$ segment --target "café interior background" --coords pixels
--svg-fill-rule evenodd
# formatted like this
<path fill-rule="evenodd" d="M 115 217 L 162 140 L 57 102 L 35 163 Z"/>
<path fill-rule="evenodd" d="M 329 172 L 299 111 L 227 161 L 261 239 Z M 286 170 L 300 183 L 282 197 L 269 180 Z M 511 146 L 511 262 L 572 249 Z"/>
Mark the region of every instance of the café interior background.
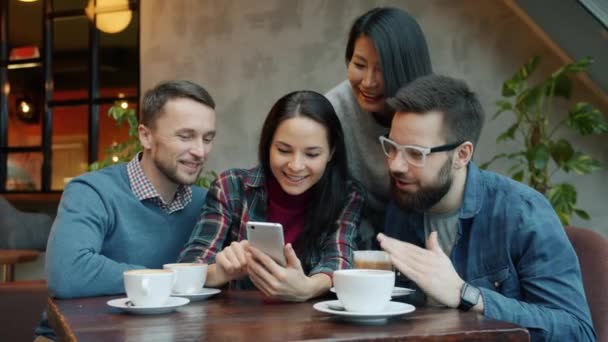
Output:
<path fill-rule="evenodd" d="M 346 78 L 344 52 L 349 28 L 355 18 L 374 6 L 393 6 L 405 9 L 417 19 L 426 35 L 435 72 L 464 79 L 478 95 L 486 112 L 486 123 L 473 160 L 482 163 L 498 153 L 512 151 L 516 144 L 495 144 L 496 136 L 513 122 L 510 113 L 492 121 L 503 82 L 535 54 L 543 57 L 539 73 L 546 75 L 563 64 L 557 53 L 517 15 L 509 4 L 513 0 L 405 0 L 381 1 L 359 0 L 190 0 L 146 0 L 139 2 L 140 54 L 140 89 L 142 93 L 161 80 L 181 78 L 191 79 L 205 86 L 217 101 L 218 135 L 206 169 L 218 172 L 234 167 L 250 167 L 257 163 L 256 149 L 262 122 L 274 102 L 284 94 L 297 89 L 310 89 L 324 93 Z M 579 191 L 579 206 L 591 213 L 591 222 L 574 218 L 572 224 L 593 229 L 608 237 L 607 185 L 608 171 L 604 170 L 586 176 L 560 175 L 557 179 L 573 183 Z M 576 147 L 590 154 L 608 167 L 608 146 L 605 135 L 582 139 L 573 135 Z M 584 83 L 576 79 L 573 100 L 591 102 L 608 116 L 608 103 L 605 95 L 599 96 Z M 40 278 L 45 258 L 40 258 L 37 262 L 17 269 L 17 278 Z M 101 132 L 113 131 L 112 123 L 106 121 L 106 107 L 100 109 Z M 101 133 L 100 151 L 114 138 Z M 492 170 L 506 171 L 506 164 L 497 163 Z M 116 136 L 124 136 L 124 129 Z"/>
<path fill-rule="evenodd" d="M 482 1 L 474 0 L 412 0 L 390 1 L 334 0 L 256 0 L 254 4 L 244 0 L 208 1 L 181 0 L 175 1 L 147 0 L 141 2 L 141 90 L 147 89 L 160 80 L 177 77 L 192 78 L 209 88 L 218 105 L 218 136 L 206 169 L 221 170 L 233 167 L 246 167 L 256 164 L 256 145 L 262 122 L 274 102 L 289 91 L 305 88 L 325 92 L 346 78 L 344 54 L 348 30 L 355 17 L 375 6 L 396 6 L 409 11 L 419 22 L 426 35 L 435 72 L 465 79 L 479 97 L 486 112 L 486 121 L 474 160 L 480 163 L 503 151 L 508 151 L 509 144 L 496 145 L 495 138 L 512 123 L 512 117 L 504 115 L 497 120 L 491 120 L 502 85 L 521 65 L 535 55 L 543 56 L 541 71 L 546 74 L 558 68 L 562 63 L 544 41 L 530 30 L 526 24 L 501 0 Z M 579 192 L 579 205 L 590 213 L 592 221 L 575 220 L 571 223 L 597 230 L 608 236 L 607 186 L 608 170 L 585 176 L 566 175 L 560 178 L 576 185 Z M 591 154 L 608 166 L 608 146 L 605 135 L 587 139 L 576 139 L 577 146 Z M 608 103 L 602 102 L 581 82 L 576 82 L 574 99 L 592 102 L 608 117 Z M 505 171 L 504 164 L 497 164 L 494 170 L 500 170 Z"/>

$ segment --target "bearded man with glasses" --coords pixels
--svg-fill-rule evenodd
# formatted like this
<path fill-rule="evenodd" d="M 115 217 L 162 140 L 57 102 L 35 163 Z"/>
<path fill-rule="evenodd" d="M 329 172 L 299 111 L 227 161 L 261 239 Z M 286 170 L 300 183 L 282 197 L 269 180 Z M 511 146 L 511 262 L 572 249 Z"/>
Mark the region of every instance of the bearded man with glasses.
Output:
<path fill-rule="evenodd" d="M 515 323 L 528 329 L 532 340 L 591 341 L 596 339 L 583 287 L 577 257 L 554 210 L 544 196 L 523 184 L 494 173 L 480 170 L 471 160 L 483 125 L 484 112 L 476 96 L 464 82 L 443 76 L 431 75 L 417 79 L 399 91 L 386 102 L 395 111 L 389 135 L 379 137 L 387 162 L 390 176 L 392 200 L 387 209 L 384 233 L 377 236 L 381 247 L 391 255 L 392 262 L 401 274 L 399 285 L 420 289 L 407 300 L 419 305 L 438 305 L 479 312 L 490 318 Z"/>

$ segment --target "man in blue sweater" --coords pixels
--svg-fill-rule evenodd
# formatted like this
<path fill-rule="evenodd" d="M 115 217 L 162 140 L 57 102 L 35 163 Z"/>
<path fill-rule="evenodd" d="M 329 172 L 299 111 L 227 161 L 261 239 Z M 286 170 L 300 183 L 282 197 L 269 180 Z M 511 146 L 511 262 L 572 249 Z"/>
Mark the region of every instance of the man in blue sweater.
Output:
<path fill-rule="evenodd" d="M 161 268 L 164 263 L 175 262 L 180 250 L 188 239 L 195 224 L 206 193 L 198 186 L 191 186 L 198 178 L 212 147 L 216 125 L 214 100 L 203 87 L 188 81 L 169 81 L 158 85 L 147 92 L 143 98 L 139 137 L 143 150 L 129 162 L 82 175 L 71 181 L 65 188 L 48 241 L 46 260 L 46 275 L 51 296 L 62 298 L 110 295 L 124 293 L 123 272 L 132 269 Z"/>
<path fill-rule="evenodd" d="M 515 323 L 528 329 L 533 341 L 593 341 L 595 336 L 583 287 L 577 257 L 556 214 L 545 197 L 529 187 L 498 174 L 479 170 L 471 160 L 483 124 L 484 116 L 480 103 L 464 82 L 447 77 L 432 75 L 417 79 L 398 91 L 388 103 L 396 111 L 388 137 L 379 137 L 386 156 L 391 180 L 392 201 L 387 209 L 384 234 L 377 235 L 381 247 L 389 253 L 395 266 L 405 278 L 404 285 L 421 289 L 410 299 L 421 304 L 445 306 L 478 312 L 489 318 Z"/>

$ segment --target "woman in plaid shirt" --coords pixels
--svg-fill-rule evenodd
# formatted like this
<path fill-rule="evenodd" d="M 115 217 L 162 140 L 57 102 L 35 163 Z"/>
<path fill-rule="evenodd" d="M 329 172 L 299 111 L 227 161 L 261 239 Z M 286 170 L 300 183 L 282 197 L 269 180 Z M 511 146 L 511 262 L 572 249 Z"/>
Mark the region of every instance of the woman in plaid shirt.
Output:
<path fill-rule="evenodd" d="M 260 165 L 251 169 L 233 169 L 223 172 L 210 187 L 201 215 L 189 241 L 180 255 L 180 262 L 198 261 L 210 264 L 205 286 L 216 287 L 229 283 L 236 288 L 257 288 L 270 297 L 293 301 L 303 301 L 325 293 L 332 285 L 332 272 L 337 269 L 350 268 L 364 201 L 362 189 L 349 175 L 342 128 L 331 104 L 323 95 L 310 91 L 297 91 L 286 95 L 276 102 L 265 120 L 258 149 Z M 264 253 L 248 245 L 246 238 L 246 225 L 247 221 L 260 221 L 277 222 L 283 225 L 286 244 L 284 249 L 287 265 L 282 267 Z"/>

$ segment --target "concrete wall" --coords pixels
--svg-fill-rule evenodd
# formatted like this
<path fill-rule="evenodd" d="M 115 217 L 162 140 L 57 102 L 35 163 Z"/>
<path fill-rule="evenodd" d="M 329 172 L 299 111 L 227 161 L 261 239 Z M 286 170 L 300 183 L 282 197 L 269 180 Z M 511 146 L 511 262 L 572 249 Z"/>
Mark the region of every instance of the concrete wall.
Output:
<path fill-rule="evenodd" d="M 545 57 L 541 71 L 547 73 L 558 67 L 559 62 L 543 41 L 536 37 L 502 1 L 452 0 L 369 1 L 359 0 L 173 0 L 146 0 L 141 3 L 141 85 L 143 91 L 164 79 L 185 78 L 199 82 L 208 88 L 218 104 L 219 126 L 217 142 L 207 168 L 219 171 L 233 167 L 244 167 L 256 164 L 255 149 L 262 121 L 275 100 L 289 91 L 304 88 L 325 92 L 347 76 L 343 56 L 347 32 L 354 18 L 374 6 L 387 5 L 400 7 L 412 13 L 419 21 L 427 36 L 435 71 L 465 79 L 479 96 L 490 118 L 494 112 L 494 103 L 499 97 L 502 83 L 524 62 L 536 54 Z M 607 171 L 584 177 L 565 175 L 559 178 L 575 183 L 579 190 L 579 206 L 589 211 L 593 218 L 591 222 L 574 220 L 575 224 L 594 228 L 608 236 L 607 186 L 603 182 L 608 176 Z M 477 152 L 476 161 L 485 161 L 495 154 L 509 149 L 508 145 L 495 145 L 495 137 L 511 123 L 511 119 L 506 115 L 495 122 L 488 119 Z M 578 147 L 589 152 L 608 165 L 608 149 L 604 138 L 578 139 Z M 575 97 L 579 100 L 598 102 L 579 84 Z M 602 112 L 608 113 L 605 103 Z M 559 102 L 558 107 L 567 105 Z"/>

